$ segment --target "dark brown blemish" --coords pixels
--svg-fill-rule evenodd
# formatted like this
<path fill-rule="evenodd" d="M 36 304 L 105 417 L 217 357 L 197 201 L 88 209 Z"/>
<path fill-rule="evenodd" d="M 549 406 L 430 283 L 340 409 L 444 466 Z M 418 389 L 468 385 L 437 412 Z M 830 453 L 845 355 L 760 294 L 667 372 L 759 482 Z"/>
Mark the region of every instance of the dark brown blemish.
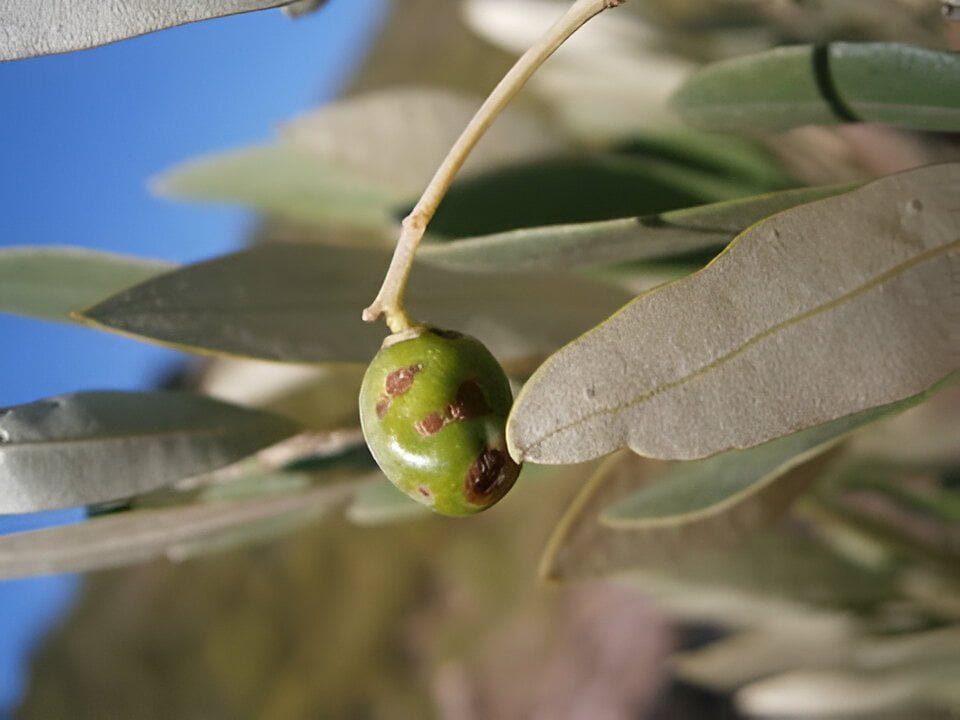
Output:
<path fill-rule="evenodd" d="M 424 436 L 430 436 L 440 431 L 446 424 L 446 419 L 438 413 L 433 413 L 416 422 L 414 426 L 415 430 L 420 434 Z"/>
<path fill-rule="evenodd" d="M 485 448 L 478 456 L 467 472 L 464 483 L 464 494 L 468 502 L 477 505 L 489 505 L 497 500 L 510 489 L 519 474 L 520 468 L 504 451 L 494 448 Z"/>
<path fill-rule="evenodd" d="M 417 488 L 420 495 L 426 498 L 430 498 L 431 494 L 430 489 L 424 485 L 421 485 Z"/>
<path fill-rule="evenodd" d="M 375 409 L 378 418 L 383 419 L 389 409 L 390 405 L 390 400 L 388 397 L 382 396 L 376 404 Z"/>
<path fill-rule="evenodd" d="M 422 369 L 422 364 L 418 363 L 392 372 L 386 377 L 385 384 L 386 391 L 389 396 L 394 397 L 401 395 L 408 391 L 412 385 L 415 377 Z"/>
<path fill-rule="evenodd" d="M 464 337 L 462 333 L 455 331 L 436 328 L 431 328 L 430 332 L 435 335 L 445 339 L 454 340 L 460 339 Z"/>
<path fill-rule="evenodd" d="M 481 388 L 478 383 L 472 380 L 466 380 L 459 386 L 454 403 L 450 404 L 447 409 L 447 416 L 453 421 L 467 420 L 489 414 L 491 410 Z"/>

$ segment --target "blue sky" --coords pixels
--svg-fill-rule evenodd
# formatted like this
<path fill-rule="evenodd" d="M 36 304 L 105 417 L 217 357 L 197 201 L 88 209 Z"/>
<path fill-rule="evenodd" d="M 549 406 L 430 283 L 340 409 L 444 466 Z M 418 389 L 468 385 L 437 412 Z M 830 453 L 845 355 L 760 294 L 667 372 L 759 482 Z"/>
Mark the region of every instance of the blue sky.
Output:
<path fill-rule="evenodd" d="M 296 22 L 273 10 L 200 23 L 82 52 L 0 64 L 0 158 L 0 245 L 73 245 L 188 262 L 227 252 L 238 246 L 252 218 L 241 209 L 180 205 L 151 197 L 145 186 L 148 178 L 175 163 L 200 154 L 269 138 L 277 123 L 334 96 L 349 77 L 382 19 L 387 0 L 333 0 L 321 11 Z M 146 389 L 181 357 L 178 353 L 85 329 L 0 315 L 0 407 L 80 389 Z M 24 682 L 24 659 L 50 624 L 63 614 L 78 584 L 77 577 L 57 577 L 0 582 L 0 718 L 18 699 Z M 24 517 L 0 517 L 0 534 L 80 518 L 77 510 Z"/>

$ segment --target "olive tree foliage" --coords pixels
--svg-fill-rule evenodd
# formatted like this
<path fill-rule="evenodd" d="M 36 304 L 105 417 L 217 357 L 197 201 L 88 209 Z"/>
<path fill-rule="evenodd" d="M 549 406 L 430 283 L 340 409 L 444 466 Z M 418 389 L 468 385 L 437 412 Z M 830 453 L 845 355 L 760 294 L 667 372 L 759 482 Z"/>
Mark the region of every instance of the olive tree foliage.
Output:
<path fill-rule="evenodd" d="M 677 658 L 678 672 L 699 683 L 738 692 L 742 709 L 768 715 L 803 713 L 783 699 L 805 694 L 865 713 L 902 703 L 957 707 L 946 668 L 957 668 L 958 527 L 956 375 L 960 360 L 960 58 L 945 47 L 939 18 L 884 1 L 895 22 L 884 25 L 841 2 L 794 23 L 718 2 L 705 19 L 685 15 L 678 4 L 631 1 L 581 30 L 530 82 L 529 93 L 500 117 L 477 147 L 434 218 L 410 276 L 409 304 L 419 318 L 480 337 L 520 388 L 506 426 L 509 449 L 547 488 L 554 465 L 581 474 L 583 484 L 546 544 L 540 572 L 555 581 L 615 574 L 656 594 L 679 612 L 707 616 L 755 631 Z M 213 357 L 199 392 L 76 393 L 0 410 L 0 513 L 87 505 L 91 518 L 75 525 L 0 537 L 0 577 L 101 568 L 158 557 L 179 558 L 286 531 L 340 510 L 359 525 L 418 520 L 426 513 L 386 483 L 360 439 L 356 393 L 385 330 L 359 320 L 387 267 L 399 223 L 481 101 L 434 62 L 428 75 L 418 70 L 397 84 L 398 60 L 359 93 L 291 120 L 261 144 L 185 161 L 150 180 L 164 198 L 242 204 L 264 214 L 260 242 L 240 252 L 183 267 L 76 248 L 13 247 L 0 252 L 0 311 L 98 328 Z M 282 5 L 278 2 L 102 3 L 1 1 L 0 59 L 80 49 L 193 20 Z M 497 63 L 518 53 L 562 9 L 550 3 L 471 0 L 461 7 L 465 24 Z M 781 44 L 720 56 L 736 19 Z M 878 607 L 910 608 L 913 645 L 895 645 Z M 846 656 L 815 643 L 817 622 L 841 627 Z M 774 647 L 783 655 L 777 672 L 764 677 L 744 657 L 768 658 Z M 286 3 L 291 14 L 316 4 Z M 808 641 L 796 658 L 784 649 Z"/>

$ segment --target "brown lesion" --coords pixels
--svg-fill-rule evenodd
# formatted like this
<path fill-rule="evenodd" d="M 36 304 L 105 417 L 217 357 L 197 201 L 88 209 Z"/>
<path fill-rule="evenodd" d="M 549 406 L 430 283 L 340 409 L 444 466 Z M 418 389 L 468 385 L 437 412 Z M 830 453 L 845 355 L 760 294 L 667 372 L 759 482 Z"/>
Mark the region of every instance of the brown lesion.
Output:
<path fill-rule="evenodd" d="M 438 413 L 433 413 L 416 422 L 414 426 L 415 430 L 420 434 L 424 436 L 430 436 L 440 431 L 447 424 L 447 419 Z"/>
<path fill-rule="evenodd" d="M 389 409 L 391 403 L 389 398 L 385 396 L 381 396 L 381 397 L 376 404 L 375 409 L 378 418 L 383 419 Z"/>
<path fill-rule="evenodd" d="M 473 380 L 466 380 L 459 386 L 455 400 L 447 409 L 447 415 L 453 420 L 466 420 L 490 414 L 491 409 L 479 384 Z"/>
<path fill-rule="evenodd" d="M 447 406 L 442 413 L 435 412 L 416 422 L 414 428 L 420 435 L 427 436 L 434 435 L 450 423 L 464 421 L 490 414 L 491 409 L 479 384 L 473 380 L 465 380 L 459 387 L 454 401 Z"/>
<path fill-rule="evenodd" d="M 464 495 L 470 504 L 487 506 L 499 500 L 513 485 L 520 471 L 520 466 L 503 450 L 488 447 L 483 449 L 469 468 L 464 480 Z"/>
<path fill-rule="evenodd" d="M 387 394 L 391 397 L 395 397 L 403 394 L 407 392 L 413 384 L 415 377 L 423 368 L 422 364 L 418 363 L 394 371 L 388 375 L 385 380 L 385 389 Z"/>

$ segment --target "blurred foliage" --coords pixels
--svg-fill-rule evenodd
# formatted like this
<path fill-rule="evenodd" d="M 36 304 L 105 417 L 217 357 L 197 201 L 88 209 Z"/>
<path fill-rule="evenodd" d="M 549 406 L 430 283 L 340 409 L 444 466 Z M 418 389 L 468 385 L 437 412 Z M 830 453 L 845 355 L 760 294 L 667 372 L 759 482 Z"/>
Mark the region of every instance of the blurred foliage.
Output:
<path fill-rule="evenodd" d="M 951 387 L 917 408 L 860 431 L 839 445 L 798 452 L 761 478 L 791 491 L 709 504 L 694 490 L 643 531 L 610 523 L 610 507 L 690 471 L 679 465 L 630 456 L 554 469 L 527 467 L 515 490 L 493 513 L 463 522 L 424 517 L 390 495 L 356 443 L 358 364 L 292 365 L 219 358 L 206 363 L 193 389 L 223 400 L 295 417 L 303 433 L 226 470 L 175 482 L 137 498 L 111 497 L 89 525 L 95 529 L 138 524 L 153 557 L 171 558 L 89 576 L 76 609 L 38 655 L 20 718 L 379 718 L 682 717 L 680 709 L 655 702 L 673 644 L 663 615 L 646 599 L 653 595 L 674 619 L 710 624 L 709 641 L 673 655 L 673 674 L 710 691 L 733 695 L 739 711 L 768 716 L 836 715 L 938 717 L 960 707 L 952 672 L 959 664 L 958 395 Z M 484 168 L 456 184 L 432 228 L 446 239 L 492 233 L 557 222 L 596 222 L 613 218 L 652 228 L 691 222 L 681 230 L 714 233 L 703 249 L 713 252 L 755 220 L 701 229 L 694 221 L 741 205 L 665 213 L 674 208 L 758 195 L 798 185 L 848 183 L 960 157 L 958 137 L 855 124 L 728 136 L 677 130 L 663 99 L 693 64 L 759 52 L 784 43 L 889 39 L 941 50 L 950 42 L 934 3 L 913 0 L 724 2 L 629 0 L 613 23 L 633 24 L 608 57 L 586 47 L 558 53 L 518 99 L 518 108 L 559 144 L 541 156 Z M 337 166 L 336 145 L 348 142 L 351 121 L 332 129 L 314 116 L 301 125 L 328 134 L 310 153 L 288 131 L 271 147 L 246 152 L 244 173 L 225 172 L 237 185 L 207 197 L 251 203 L 270 212 L 255 241 L 337 245 L 336 256 L 359 257 L 357 246 L 386 246 L 412 198 L 371 165 Z M 405 0 L 393 4 L 383 34 L 346 94 L 410 85 L 446 87 L 482 95 L 498 81 L 515 57 L 510 42 L 482 23 L 462 21 L 463 3 Z M 576 304 L 574 287 L 603 286 L 611 298 L 689 273 L 709 257 L 681 252 L 610 266 L 554 288 Z M 301 360 L 251 331 L 263 298 L 232 278 L 223 307 L 245 309 L 244 323 L 212 321 L 191 340 L 199 348 Z M 96 257 L 78 256 L 39 269 L 84 267 L 61 301 L 44 304 L 35 292 L 0 298 L 13 311 L 64 319 L 66 305 L 116 288 Z M 176 272 L 133 291 L 167 321 L 184 288 Z M 524 347 L 532 334 L 463 309 L 492 347 Z M 685 522 L 698 513 L 726 514 L 722 543 L 690 545 Z M 178 530 L 179 511 L 204 521 L 197 533 L 168 546 L 150 534 L 151 516 Z M 519 383 L 569 337 L 549 335 L 548 346 L 513 358 L 507 369 Z M 552 577 L 619 576 L 546 591 L 535 583 L 537 564 Z M 512 15 L 521 4 L 541 16 L 550 5 L 470 0 L 469 6 Z M 322 214 L 303 213 L 323 186 L 346 190 Z M 241 527 L 203 525 L 229 509 L 253 513 Z M 22 536 L 0 547 L 28 548 L 16 560 L 51 560 Z M 340 484 L 310 509 L 297 506 L 332 477 Z M 120 272 L 146 278 L 161 270 L 111 258 Z M 58 557 L 98 550 L 61 543 Z M 291 257 L 330 255 L 329 249 L 312 248 Z M 15 277 L 24 259 L 5 257 Z M 722 455 L 695 467 L 725 466 Z M 373 148 L 396 139 L 370 135 Z M 185 307 L 182 316 L 203 319 L 197 308 Z M 599 320 L 621 301 L 597 309 Z M 873 326 L 859 321 L 848 337 Z M 939 231 L 954 227 L 938 214 Z M 210 349 L 213 335 L 229 343 Z"/>

